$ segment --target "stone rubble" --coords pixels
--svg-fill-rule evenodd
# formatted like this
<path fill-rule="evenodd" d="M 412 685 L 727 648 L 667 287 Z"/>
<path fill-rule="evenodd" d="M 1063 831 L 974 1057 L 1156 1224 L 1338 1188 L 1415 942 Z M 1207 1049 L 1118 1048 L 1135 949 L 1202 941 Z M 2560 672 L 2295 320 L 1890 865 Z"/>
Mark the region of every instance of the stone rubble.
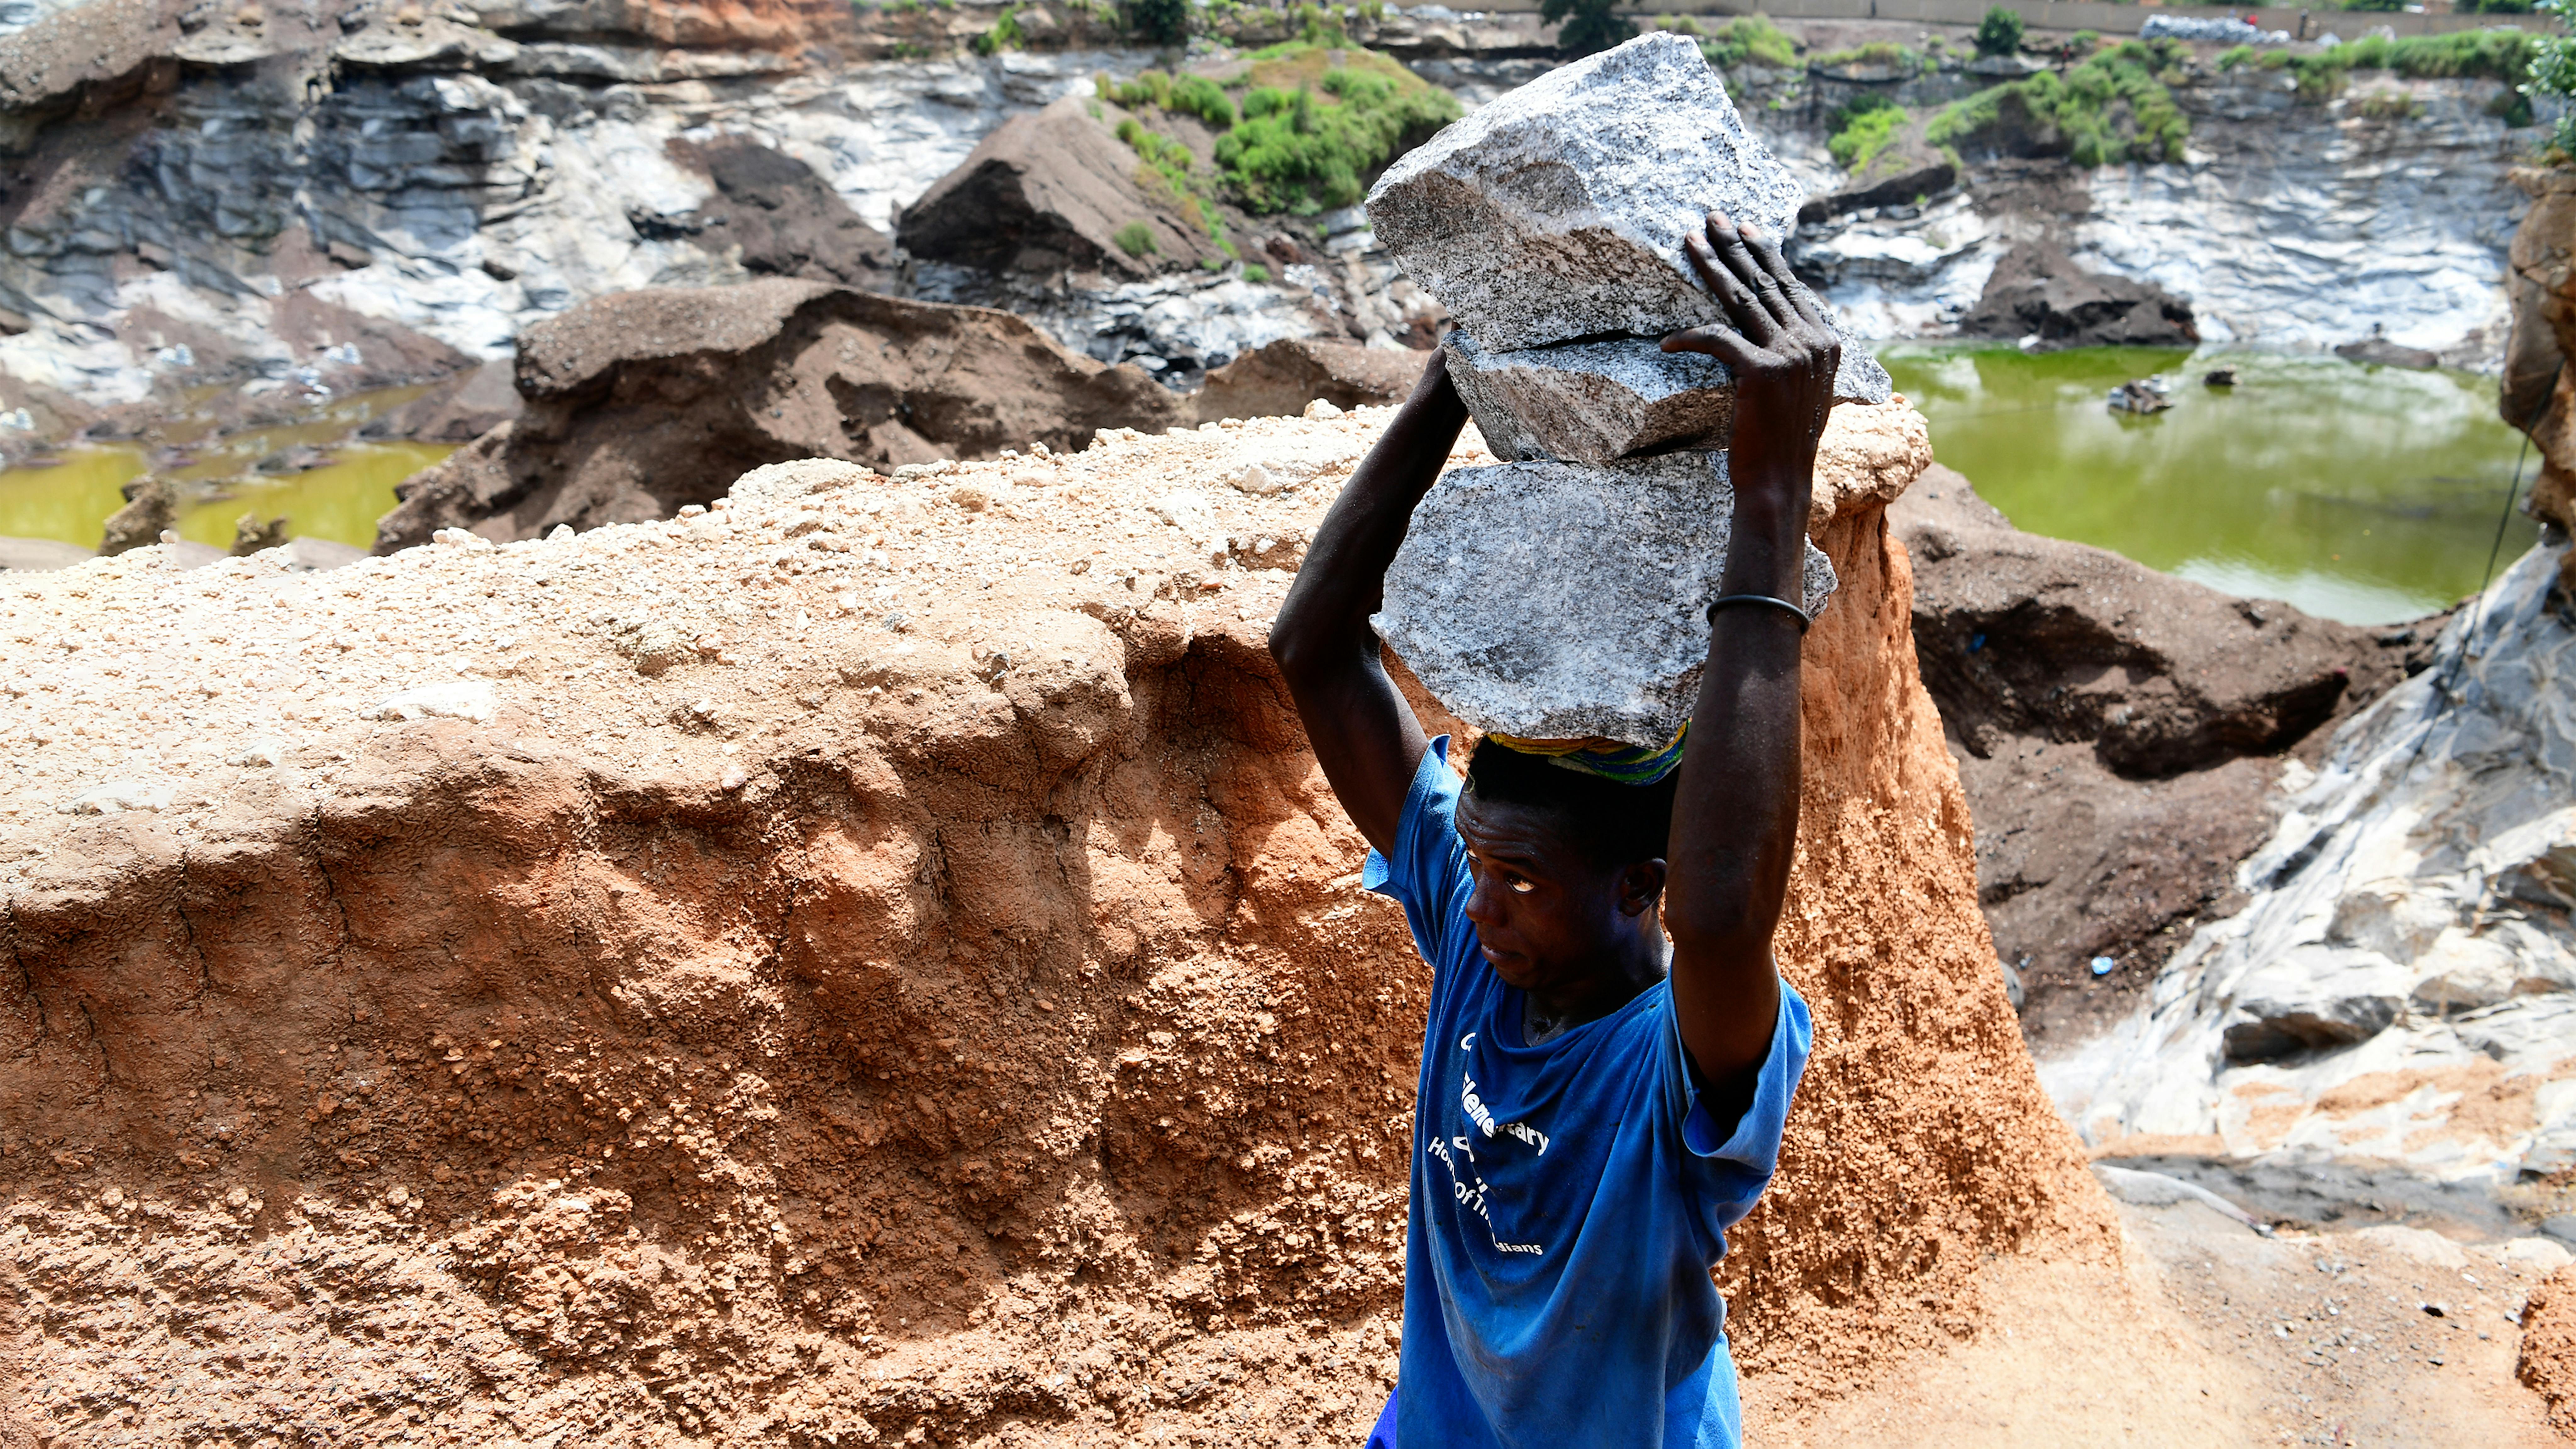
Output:
<path fill-rule="evenodd" d="M 2497 1188 L 2576 1166 L 2576 1082 L 2558 1080 L 2576 1066 L 2576 929 L 2576 711 L 2569 706 L 2576 633 L 2551 591 L 2564 545 L 2533 549 L 2446 630 L 2433 665 L 2348 722 L 2313 780 L 2291 779 L 2290 808 L 2271 840 L 2238 871 L 2253 900 L 2239 915 L 2202 927 L 2157 978 L 2150 1003 L 2116 1031 L 2041 1068 L 2054 1097 L 2087 1139 L 2106 1152 L 2194 1151 L 2252 1160 L 2287 1152 L 2396 1163 L 2435 1181 Z"/>
<path fill-rule="evenodd" d="M 1424 500 L 1388 574 L 1377 627 L 1445 706 L 1479 728 L 1532 738 L 1606 737 L 1657 749 L 1689 718 L 1710 635 L 1703 611 L 1725 562 L 1732 497 L 1723 451 L 1735 415 L 1729 370 L 1705 355 L 1661 351 L 1662 335 L 1724 317 L 1691 273 L 1681 242 L 1714 210 L 1788 238 L 1805 188 L 1749 132 L 1693 42 L 1660 31 L 1546 75 L 1488 104 L 1390 166 L 1366 203 L 1381 246 L 1459 322 L 1445 341 L 1455 387 L 1504 466 L 1451 473 Z M 1837 395 L 1872 405 L 1893 397 L 1887 374 L 1858 347 L 1844 349 Z M 1803 606 L 1815 613 L 1835 586 L 1831 568 L 1808 542 Z"/>

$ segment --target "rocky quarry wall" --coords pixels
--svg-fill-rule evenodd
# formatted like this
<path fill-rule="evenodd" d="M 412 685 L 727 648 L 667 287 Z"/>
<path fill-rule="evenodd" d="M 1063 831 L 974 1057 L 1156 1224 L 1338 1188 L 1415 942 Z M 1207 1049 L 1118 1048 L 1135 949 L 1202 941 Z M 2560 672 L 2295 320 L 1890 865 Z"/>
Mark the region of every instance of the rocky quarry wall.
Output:
<path fill-rule="evenodd" d="M 1387 413 L 1224 424 L 880 475 L 840 461 L 761 468 L 709 512 L 497 547 L 466 533 L 317 576 L 265 555 L 182 573 L 155 546 L 0 588 L 0 1212 L 0 1432 L 49 1444 L 378 1441 L 409 1433 L 474 1441 L 1355 1443 L 1393 1372 L 1411 1091 L 1426 984 L 1397 912 L 1356 889 L 1362 850 L 1308 754 L 1262 642 L 1310 527 Z M 1779 950 L 1817 1012 L 1818 1044 L 1774 1187 L 1720 1269 L 1757 1410 L 1864 1384 L 1886 1351 L 1977 1330 L 1981 1265 L 2036 1247 L 2107 1263 L 2116 1229 L 2022 1052 L 1977 907 L 1968 815 L 1909 644 L 1910 567 L 1883 509 L 1929 461 L 1921 418 L 1899 404 L 1835 411 L 1814 530 L 1842 586 L 1807 642 L 1803 835 Z M 1492 462 L 1472 429 L 1452 462 Z"/>

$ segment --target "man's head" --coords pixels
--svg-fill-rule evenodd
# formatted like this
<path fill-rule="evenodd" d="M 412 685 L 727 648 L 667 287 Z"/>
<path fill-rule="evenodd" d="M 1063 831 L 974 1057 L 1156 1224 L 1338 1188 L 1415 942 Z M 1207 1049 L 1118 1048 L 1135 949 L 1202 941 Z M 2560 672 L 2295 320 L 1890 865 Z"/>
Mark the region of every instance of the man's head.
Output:
<path fill-rule="evenodd" d="M 1456 820 L 1470 859 L 1475 885 L 1467 910 L 1490 964 L 1507 982 L 1527 990 L 1550 990 L 1626 956 L 1657 926 L 1653 913 L 1664 884 L 1666 843 L 1676 784 L 1673 774 L 1652 785 L 1626 786 L 1485 740 L 1473 753 Z"/>

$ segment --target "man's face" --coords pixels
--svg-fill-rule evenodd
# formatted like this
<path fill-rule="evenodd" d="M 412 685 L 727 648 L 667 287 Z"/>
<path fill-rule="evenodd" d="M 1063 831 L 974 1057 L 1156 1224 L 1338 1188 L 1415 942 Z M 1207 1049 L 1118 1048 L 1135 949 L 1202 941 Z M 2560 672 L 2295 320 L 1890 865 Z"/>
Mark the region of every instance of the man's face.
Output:
<path fill-rule="evenodd" d="M 1618 959 L 1623 941 L 1639 931 L 1639 917 L 1653 904 L 1662 883 L 1661 862 L 1621 867 L 1600 867 L 1564 833 L 1555 813 L 1509 802 L 1483 800 L 1471 792 L 1462 797 L 1455 820 L 1469 857 L 1473 888 L 1466 910 L 1489 966 L 1508 983 L 1527 991 L 1546 993 L 1568 988 Z"/>

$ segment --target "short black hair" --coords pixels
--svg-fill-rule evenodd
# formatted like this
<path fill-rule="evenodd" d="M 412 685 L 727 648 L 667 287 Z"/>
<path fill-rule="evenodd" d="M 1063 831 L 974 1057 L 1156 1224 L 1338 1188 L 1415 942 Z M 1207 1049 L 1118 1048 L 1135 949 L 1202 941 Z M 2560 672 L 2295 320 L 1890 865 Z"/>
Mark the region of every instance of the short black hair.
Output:
<path fill-rule="evenodd" d="M 1554 816 L 1563 834 L 1597 867 L 1615 869 L 1666 856 L 1678 770 L 1651 785 L 1627 785 L 1557 764 L 1547 757 L 1517 751 L 1485 739 L 1472 751 L 1465 790 L 1481 799 L 1539 810 Z"/>

